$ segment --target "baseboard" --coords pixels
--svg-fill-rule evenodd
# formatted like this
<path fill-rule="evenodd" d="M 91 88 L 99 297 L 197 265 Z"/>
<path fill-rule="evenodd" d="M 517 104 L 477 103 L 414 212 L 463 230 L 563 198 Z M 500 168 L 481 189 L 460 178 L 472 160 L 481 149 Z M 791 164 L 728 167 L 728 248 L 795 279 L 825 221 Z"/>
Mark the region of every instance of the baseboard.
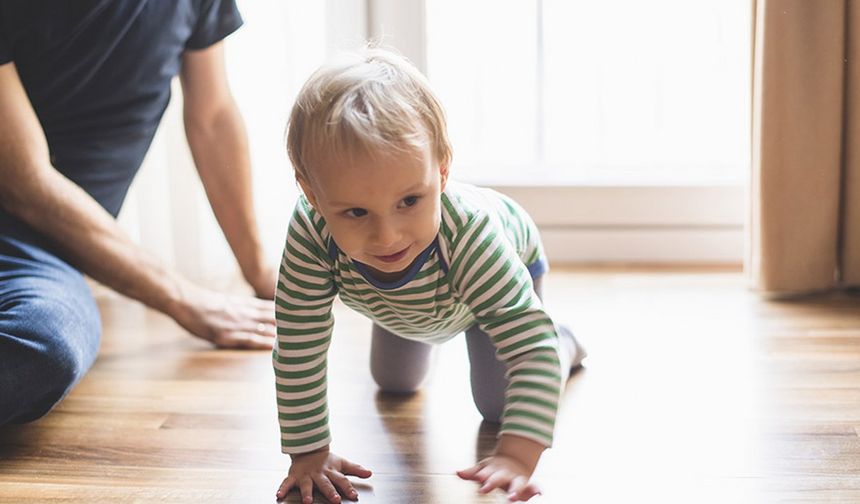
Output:
<path fill-rule="evenodd" d="M 540 228 L 550 262 L 567 263 L 616 262 L 627 263 L 699 263 L 742 264 L 744 251 L 745 189 L 740 185 L 666 186 L 552 186 L 500 185 L 493 188 L 512 197 L 528 211 Z"/>
<path fill-rule="evenodd" d="M 614 263 L 738 264 L 742 263 L 744 234 L 742 227 L 735 228 L 645 229 L 590 229 L 574 228 L 562 229 L 556 228 L 540 229 L 548 258 L 553 263 L 577 264 L 588 263 Z"/>

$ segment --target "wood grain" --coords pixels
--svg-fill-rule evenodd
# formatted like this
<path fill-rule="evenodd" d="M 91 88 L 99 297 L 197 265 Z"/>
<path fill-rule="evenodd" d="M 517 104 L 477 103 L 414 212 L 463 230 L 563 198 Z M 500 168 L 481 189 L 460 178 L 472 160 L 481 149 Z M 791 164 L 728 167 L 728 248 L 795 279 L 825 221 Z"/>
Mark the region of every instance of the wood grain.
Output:
<path fill-rule="evenodd" d="M 613 268 L 602 266 L 552 272 L 545 285 L 548 308 L 568 321 L 587 346 L 591 357 L 567 385 L 559 417 L 555 446 L 546 453 L 536 473 L 545 493 L 533 502 L 754 502 L 860 502 L 860 295 L 839 294 L 784 301 L 767 300 L 747 290 L 741 273 L 731 270 Z M 288 458 L 279 453 L 270 352 L 219 351 L 189 337 L 168 319 L 126 300 L 108 297 L 100 301 L 104 324 L 103 346 L 94 368 L 60 406 L 37 423 L 0 429 L 0 502 L 270 502 L 288 467 Z M 374 470 L 374 476 L 359 487 L 361 503 L 462 503 L 505 502 L 502 492 L 479 497 L 473 483 L 460 481 L 453 473 L 491 452 L 497 428 L 482 422 L 470 399 L 464 341 L 459 338 L 437 349 L 432 374 L 421 392 L 408 397 L 377 393 L 368 369 L 369 322 L 338 304 L 329 370 L 334 450 Z"/>

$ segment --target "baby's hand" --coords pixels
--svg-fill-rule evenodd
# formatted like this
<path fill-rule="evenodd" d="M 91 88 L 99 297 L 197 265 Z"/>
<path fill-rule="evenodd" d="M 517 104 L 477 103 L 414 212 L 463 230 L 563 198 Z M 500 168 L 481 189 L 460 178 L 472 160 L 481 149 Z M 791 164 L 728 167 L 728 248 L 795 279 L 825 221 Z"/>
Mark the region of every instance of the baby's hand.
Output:
<path fill-rule="evenodd" d="M 341 502 L 341 497 L 338 490 L 348 499 L 354 501 L 358 499 L 358 493 L 345 475 L 352 475 L 362 478 L 367 478 L 371 476 L 371 471 L 329 452 L 327 448 L 308 453 L 292 456 L 292 461 L 287 478 L 281 484 L 276 494 L 278 500 L 284 499 L 289 491 L 295 487 L 299 487 L 302 497 L 302 502 L 309 504 L 313 503 L 313 490 L 315 486 L 331 503 L 337 504 Z"/>
<path fill-rule="evenodd" d="M 461 479 L 477 481 L 482 484 L 478 492 L 485 494 L 496 488 L 506 490 L 510 502 L 519 501 L 525 501 L 541 493 L 537 485 L 530 481 L 531 471 L 521 462 L 510 456 L 497 454 L 482 460 L 473 467 L 456 472 Z"/>

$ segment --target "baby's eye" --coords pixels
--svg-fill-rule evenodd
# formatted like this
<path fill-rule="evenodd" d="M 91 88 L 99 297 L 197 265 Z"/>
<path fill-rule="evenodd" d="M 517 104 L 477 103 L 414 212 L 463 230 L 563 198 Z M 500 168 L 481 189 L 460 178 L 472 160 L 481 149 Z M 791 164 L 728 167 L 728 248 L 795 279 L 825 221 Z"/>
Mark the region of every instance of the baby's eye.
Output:
<path fill-rule="evenodd" d="M 349 209 L 344 212 L 347 216 L 354 217 L 361 217 L 367 214 L 367 210 L 360 208 L 351 208 L 353 209 Z"/>
<path fill-rule="evenodd" d="M 415 205 L 418 201 L 419 197 L 417 196 L 408 196 L 402 200 L 403 205 L 406 207 L 410 207 Z"/>

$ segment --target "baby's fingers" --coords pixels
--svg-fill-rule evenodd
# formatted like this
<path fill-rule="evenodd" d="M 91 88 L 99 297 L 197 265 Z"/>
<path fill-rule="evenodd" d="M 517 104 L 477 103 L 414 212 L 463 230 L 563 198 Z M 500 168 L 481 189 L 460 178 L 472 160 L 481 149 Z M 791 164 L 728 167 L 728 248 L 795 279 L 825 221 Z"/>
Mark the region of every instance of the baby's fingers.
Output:
<path fill-rule="evenodd" d="M 342 468 L 342 473 L 346 475 L 351 475 L 356 476 L 362 478 L 367 478 L 372 475 L 372 471 L 356 463 L 351 462 L 343 459 Z"/>
<path fill-rule="evenodd" d="M 330 502 L 334 504 L 339 504 L 342 500 L 339 494 L 327 476 L 320 474 L 314 476 L 314 482 L 319 490 L 328 500 Z"/>
<path fill-rule="evenodd" d="M 494 489 L 499 488 L 507 489 L 511 481 L 511 475 L 506 471 L 496 471 L 485 479 L 482 486 L 478 489 L 480 493 L 488 493 Z"/>
<path fill-rule="evenodd" d="M 332 470 L 326 473 L 329 479 L 339 490 L 339 491 L 349 499 L 354 501 L 358 499 L 358 494 L 348 478 L 339 472 Z"/>
<path fill-rule="evenodd" d="M 512 481 L 508 489 L 509 493 L 508 497 L 510 502 L 521 501 L 526 501 L 538 494 L 540 494 L 540 490 L 536 484 L 530 483 L 526 477 L 522 476 L 516 476 Z"/>
<path fill-rule="evenodd" d="M 279 488 L 276 493 L 277 500 L 281 500 L 285 498 L 288 493 L 295 485 L 295 480 L 292 476 L 288 476 L 281 484 Z"/>
<path fill-rule="evenodd" d="M 303 504 L 313 504 L 313 480 L 309 477 L 305 477 L 301 479 L 299 484 L 301 492 Z"/>
<path fill-rule="evenodd" d="M 467 480 L 477 480 L 476 476 L 481 469 L 483 468 L 483 464 L 479 463 L 469 468 L 462 470 L 457 471 L 457 475 L 461 478 Z"/>

